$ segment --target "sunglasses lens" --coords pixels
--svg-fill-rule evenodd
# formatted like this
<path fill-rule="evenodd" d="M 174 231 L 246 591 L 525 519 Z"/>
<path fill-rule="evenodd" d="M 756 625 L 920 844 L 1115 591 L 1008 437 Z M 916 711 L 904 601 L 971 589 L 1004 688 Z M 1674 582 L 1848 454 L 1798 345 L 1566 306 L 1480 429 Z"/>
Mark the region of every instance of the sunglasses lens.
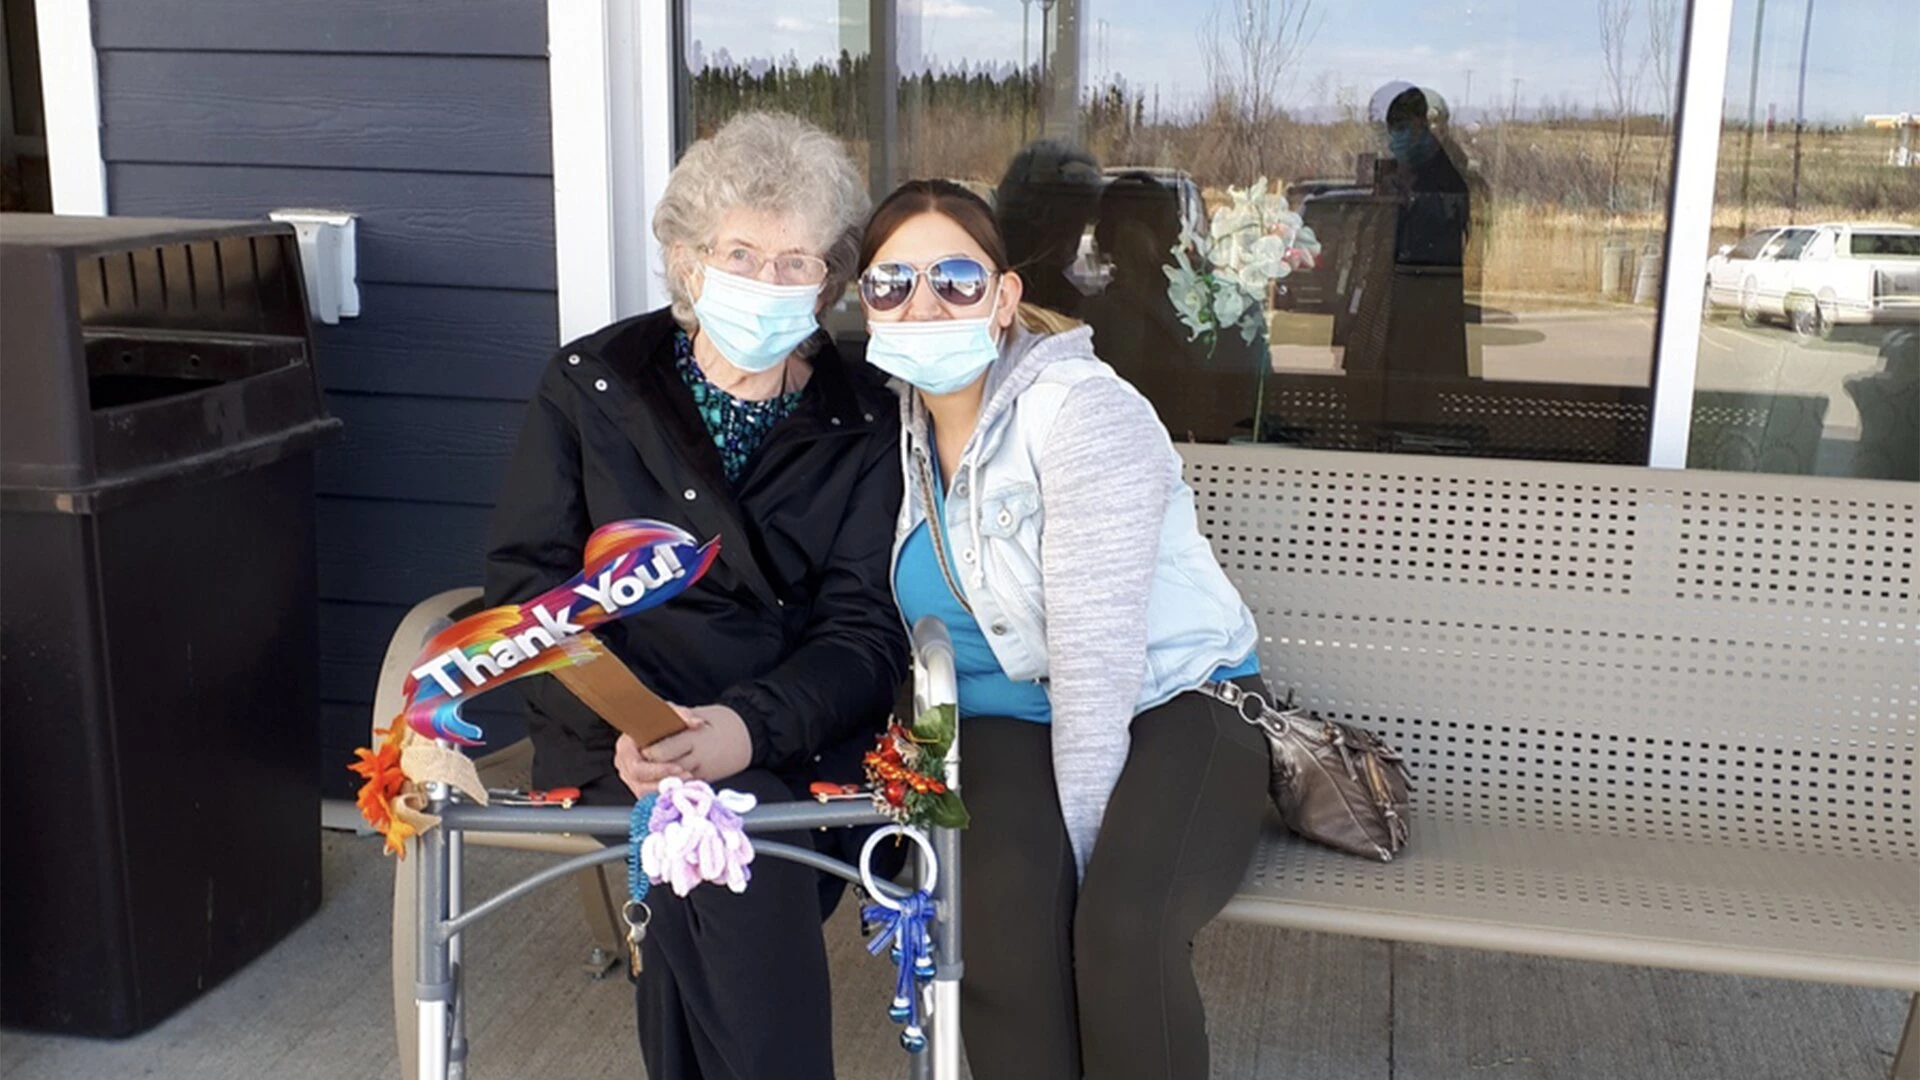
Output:
<path fill-rule="evenodd" d="M 871 266 L 861 277 L 860 286 L 862 297 L 874 311 L 891 311 L 906 302 L 914 286 L 915 274 L 913 267 L 898 263 L 881 263 Z"/>
<path fill-rule="evenodd" d="M 967 306 L 978 303 L 986 294 L 990 275 L 984 266 L 971 258 L 950 258 L 936 263 L 927 271 L 929 282 L 940 299 L 956 306 Z"/>

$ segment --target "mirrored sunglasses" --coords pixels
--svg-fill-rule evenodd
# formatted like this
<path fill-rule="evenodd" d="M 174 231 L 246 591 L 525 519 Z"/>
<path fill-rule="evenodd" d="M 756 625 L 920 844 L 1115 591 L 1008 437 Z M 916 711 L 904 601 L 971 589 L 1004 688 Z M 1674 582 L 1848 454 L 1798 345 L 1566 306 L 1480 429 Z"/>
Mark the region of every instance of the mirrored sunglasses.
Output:
<path fill-rule="evenodd" d="M 986 298 L 994 273 L 971 257 L 956 256 L 939 260 L 922 270 L 904 262 L 884 262 L 871 265 L 860 277 L 860 290 L 863 301 L 875 312 L 887 312 L 900 308 L 910 298 L 917 279 L 924 277 L 935 295 L 946 304 L 957 307 L 973 306 Z"/>

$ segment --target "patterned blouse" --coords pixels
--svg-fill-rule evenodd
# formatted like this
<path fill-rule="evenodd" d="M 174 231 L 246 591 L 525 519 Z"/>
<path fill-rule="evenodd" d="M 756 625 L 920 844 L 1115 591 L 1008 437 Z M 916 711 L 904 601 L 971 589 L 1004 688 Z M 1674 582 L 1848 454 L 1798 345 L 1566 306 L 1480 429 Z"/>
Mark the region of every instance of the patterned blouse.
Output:
<path fill-rule="evenodd" d="M 748 461 L 774 426 L 793 412 L 801 400 L 803 391 L 791 391 L 770 399 L 757 401 L 737 399 L 709 381 L 694 357 L 691 340 L 684 331 L 675 331 L 676 366 L 719 452 L 727 480 L 731 484 L 738 483 Z"/>

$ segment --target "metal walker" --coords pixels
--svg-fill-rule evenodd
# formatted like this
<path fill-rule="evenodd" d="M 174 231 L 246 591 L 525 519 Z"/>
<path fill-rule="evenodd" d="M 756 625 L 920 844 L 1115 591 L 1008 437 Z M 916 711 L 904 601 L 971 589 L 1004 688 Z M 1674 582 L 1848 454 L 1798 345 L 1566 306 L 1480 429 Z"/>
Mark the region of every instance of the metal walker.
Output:
<path fill-rule="evenodd" d="M 467 1055 L 462 991 L 463 931 L 545 884 L 566 879 L 579 870 L 627 858 L 630 810 L 623 807 L 534 808 L 481 806 L 461 799 L 442 784 L 427 785 L 430 812 L 440 816 L 441 825 L 416 839 L 417 1021 L 416 1056 L 420 1080 L 463 1080 Z M 932 866 L 922 849 L 916 860 L 917 880 L 931 880 L 936 911 L 931 928 L 938 972 L 923 990 L 927 1047 L 918 1054 L 904 1054 L 910 1080 L 960 1080 L 959 984 L 964 970 L 961 961 L 959 836 L 953 829 L 931 829 Z M 619 839 L 607 848 L 563 860 L 531 875 L 470 908 L 465 906 L 462 884 L 463 834 L 467 832 L 582 834 Z M 912 627 L 914 712 L 958 701 L 953 650 L 945 626 L 927 617 Z M 795 802 L 758 806 L 743 818 L 749 834 L 890 823 L 868 802 L 818 804 Z M 753 839 L 756 856 L 789 859 L 860 885 L 863 868 L 786 844 Z M 958 737 L 946 761 L 946 783 L 960 790 Z M 873 883 L 897 899 L 910 891 L 883 879 Z"/>

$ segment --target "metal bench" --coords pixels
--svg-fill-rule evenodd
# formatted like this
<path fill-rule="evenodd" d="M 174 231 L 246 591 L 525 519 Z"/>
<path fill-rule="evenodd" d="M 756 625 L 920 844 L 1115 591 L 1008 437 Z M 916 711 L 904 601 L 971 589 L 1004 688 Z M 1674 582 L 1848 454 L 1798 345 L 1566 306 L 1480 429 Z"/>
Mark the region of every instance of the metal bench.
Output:
<path fill-rule="evenodd" d="M 1247 447 L 1182 446 L 1203 529 L 1261 626 L 1263 670 L 1312 709 L 1378 730 L 1408 757 L 1416 783 L 1413 843 L 1393 864 L 1374 864 L 1275 834 L 1266 840 L 1225 918 L 1314 931 L 1552 956 L 1920 991 L 1920 840 L 1916 836 L 1916 745 L 1920 743 L 1920 584 L 1915 578 L 1920 484 Z M 1894 1076 L 1920 1076 L 1920 1016 L 1910 1012 Z"/>

